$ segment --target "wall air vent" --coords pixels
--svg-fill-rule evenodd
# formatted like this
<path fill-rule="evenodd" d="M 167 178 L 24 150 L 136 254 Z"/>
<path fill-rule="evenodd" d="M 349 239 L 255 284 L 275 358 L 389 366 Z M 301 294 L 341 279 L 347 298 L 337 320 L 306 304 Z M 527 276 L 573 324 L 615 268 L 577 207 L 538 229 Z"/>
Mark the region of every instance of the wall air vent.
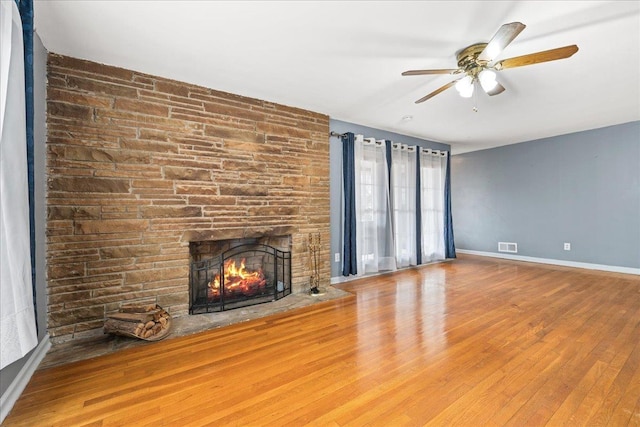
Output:
<path fill-rule="evenodd" d="M 503 242 L 498 242 L 498 252 L 516 253 L 518 252 L 517 247 L 517 243 Z"/>

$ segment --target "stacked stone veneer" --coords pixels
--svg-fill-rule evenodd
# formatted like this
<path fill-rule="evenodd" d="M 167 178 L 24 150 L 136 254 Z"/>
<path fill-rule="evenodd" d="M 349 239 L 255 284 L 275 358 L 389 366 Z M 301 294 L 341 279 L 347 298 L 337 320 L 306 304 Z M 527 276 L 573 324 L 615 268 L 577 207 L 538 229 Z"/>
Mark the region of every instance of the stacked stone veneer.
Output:
<path fill-rule="evenodd" d="M 156 302 L 176 317 L 188 314 L 189 242 L 271 235 L 291 235 L 293 292 L 308 291 L 310 271 L 307 242 L 309 232 L 320 232 L 325 243 L 320 270 L 323 285 L 329 285 L 329 119 L 325 115 L 82 60 L 51 54 L 48 59 L 47 147 L 48 191 L 47 199 L 48 329 L 55 342 L 100 333 L 106 315 L 119 309 L 124 302 Z"/>

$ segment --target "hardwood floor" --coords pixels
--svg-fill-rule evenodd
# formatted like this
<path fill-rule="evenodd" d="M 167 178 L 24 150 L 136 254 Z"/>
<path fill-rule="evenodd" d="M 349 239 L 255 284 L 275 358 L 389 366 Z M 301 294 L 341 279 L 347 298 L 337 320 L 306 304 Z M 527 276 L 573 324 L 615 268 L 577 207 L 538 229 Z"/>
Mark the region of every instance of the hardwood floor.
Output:
<path fill-rule="evenodd" d="M 359 426 L 440 425 L 483 426 L 640 425 L 640 277 L 466 256 L 458 260 L 340 284 L 354 296 L 186 337 L 170 339 L 143 347 L 37 372 L 3 425 L 103 426 L 124 425 L 182 426 L 188 425 Z"/>

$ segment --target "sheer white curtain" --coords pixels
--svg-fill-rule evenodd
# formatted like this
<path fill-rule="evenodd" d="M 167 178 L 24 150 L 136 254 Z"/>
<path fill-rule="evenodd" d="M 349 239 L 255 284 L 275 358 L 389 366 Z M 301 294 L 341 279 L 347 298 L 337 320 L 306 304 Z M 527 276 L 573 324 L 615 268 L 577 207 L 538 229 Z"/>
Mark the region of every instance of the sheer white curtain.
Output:
<path fill-rule="evenodd" d="M 421 201 L 422 240 L 421 244 L 422 250 L 422 261 L 425 262 L 445 259 L 444 224 L 444 196 L 447 158 L 448 152 L 421 148 L 420 153 Z"/>
<path fill-rule="evenodd" d="M 416 147 L 397 143 L 392 143 L 391 189 L 391 197 L 393 213 L 393 225 L 396 262 L 398 267 L 405 267 L 417 264 L 416 219 Z"/>
<path fill-rule="evenodd" d="M 32 292 L 30 249 L 26 143 L 25 95 L 22 26 L 18 10 L 14 1 L 0 1 L 0 369 L 26 355 L 37 343 Z"/>
<path fill-rule="evenodd" d="M 361 135 L 356 135 L 354 147 L 356 212 L 357 266 L 358 275 L 362 274 L 395 269 L 395 261 L 390 208 L 389 200 L 388 171 L 386 156 L 386 150 L 384 141 L 376 141 L 372 138 L 365 138 Z"/>

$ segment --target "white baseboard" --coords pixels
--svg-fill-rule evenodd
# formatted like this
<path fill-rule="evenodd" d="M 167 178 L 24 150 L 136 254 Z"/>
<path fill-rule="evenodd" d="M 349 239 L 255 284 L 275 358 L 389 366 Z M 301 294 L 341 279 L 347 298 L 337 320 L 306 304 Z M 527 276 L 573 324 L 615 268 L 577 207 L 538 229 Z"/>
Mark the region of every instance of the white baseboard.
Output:
<path fill-rule="evenodd" d="M 455 249 L 458 253 L 475 255 L 513 260 L 554 265 L 604 271 L 637 275 L 640 275 L 640 268 L 636 268 L 616 266 L 596 264 L 561 260 L 541 258 L 508 254 L 460 249 Z"/>
<path fill-rule="evenodd" d="M 394 270 L 387 270 L 376 273 L 369 273 L 364 275 L 360 275 L 344 276 L 331 277 L 330 282 L 331 285 L 348 282 L 353 280 L 357 280 L 366 277 L 373 277 L 377 276 L 396 272 L 424 267 L 435 264 L 452 261 L 453 259 L 454 258 L 448 259 L 427 262 L 422 264 L 405 267 Z"/>
<path fill-rule="evenodd" d="M 373 277 L 398 271 L 402 270 L 400 269 L 396 270 L 390 270 L 381 272 L 364 274 L 365 275 L 358 275 L 344 276 L 332 277 L 330 280 L 330 284 L 333 285 L 347 282 L 364 278 L 365 277 Z M 406 268 L 416 268 L 414 266 Z"/>
<path fill-rule="evenodd" d="M 2 423 L 13 407 L 24 390 L 42 360 L 51 346 L 48 333 L 36 347 L 27 361 L 5 392 L 0 398 L 0 424 Z"/>
<path fill-rule="evenodd" d="M 331 277 L 330 282 L 331 285 L 333 285 L 345 282 L 349 280 L 349 278 L 342 276 L 338 276 L 336 277 Z"/>

